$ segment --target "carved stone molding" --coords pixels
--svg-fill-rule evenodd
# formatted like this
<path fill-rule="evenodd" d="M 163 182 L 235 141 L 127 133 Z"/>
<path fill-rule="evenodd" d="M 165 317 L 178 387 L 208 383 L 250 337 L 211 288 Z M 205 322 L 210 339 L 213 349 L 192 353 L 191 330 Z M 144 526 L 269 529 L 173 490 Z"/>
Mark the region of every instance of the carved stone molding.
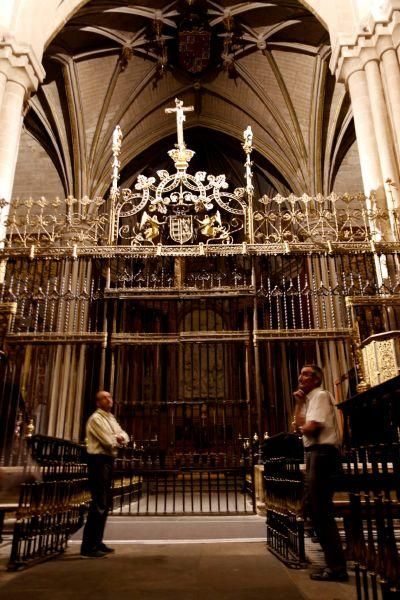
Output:
<path fill-rule="evenodd" d="M 12 36 L 8 36 L 0 41 L 0 72 L 5 74 L 8 80 L 15 81 L 23 86 L 27 92 L 32 92 L 36 90 L 45 77 L 45 72 L 43 67 L 31 46 L 19 44 Z"/>
<path fill-rule="evenodd" d="M 330 71 L 335 74 L 338 81 L 345 81 L 351 73 L 362 68 L 364 61 L 372 58 L 379 60 L 383 52 L 387 50 L 388 44 L 395 48 L 398 44 L 398 31 L 400 23 L 400 4 L 399 0 L 391 0 L 384 9 L 379 17 L 371 15 L 369 19 L 363 24 L 363 29 L 350 36 L 341 36 L 332 50 L 332 56 L 330 62 Z"/>

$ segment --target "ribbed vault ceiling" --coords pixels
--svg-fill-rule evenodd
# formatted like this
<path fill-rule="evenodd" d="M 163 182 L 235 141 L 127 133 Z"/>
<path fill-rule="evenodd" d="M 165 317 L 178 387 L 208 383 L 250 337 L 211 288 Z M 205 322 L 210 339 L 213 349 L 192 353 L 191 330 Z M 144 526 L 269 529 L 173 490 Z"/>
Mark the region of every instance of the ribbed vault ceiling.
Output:
<path fill-rule="evenodd" d="M 328 71 L 329 36 L 320 23 L 296 0 L 236 3 L 227 0 L 220 2 L 162 2 L 158 0 L 142 0 L 140 5 L 130 0 L 91 0 L 64 27 L 46 50 L 44 64 L 48 76 L 33 99 L 24 125 L 47 151 L 57 169 L 66 193 L 96 195 L 106 194 L 110 181 L 111 140 L 113 128 L 119 123 L 124 133 L 121 185 L 130 185 L 138 172 L 173 167 L 164 153 L 174 144 L 175 119 L 163 113 L 179 97 L 196 108 L 187 117 L 185 136 L 188 146 L 196 151 L 195 168 L 230 174 L 236 186 L 240 184 L 242 156 L 242 132 L 250 123 L 254 133 L 254 169 L 257 189 L 262 193 L 310 193 L 331 191 L 339 167 L 354 138 L 349 102 L 343 86 L 335 83 Z M 202 73 L 190 73 L 180 59 L 178 40 L 180 31 L 200 25 L 202 30 L 210 32 L 211 54 L 208 66 Z"/>

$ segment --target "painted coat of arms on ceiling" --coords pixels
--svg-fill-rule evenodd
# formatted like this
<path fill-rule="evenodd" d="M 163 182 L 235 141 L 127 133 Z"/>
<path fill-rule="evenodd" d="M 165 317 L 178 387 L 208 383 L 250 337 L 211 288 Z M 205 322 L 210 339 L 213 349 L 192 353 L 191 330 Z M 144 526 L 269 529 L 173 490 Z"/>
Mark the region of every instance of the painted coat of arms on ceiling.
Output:
<path fill-rule="evenodd" d="M 211 51 L 212 35 L 211 30 L 205 15 L 200 12 L 190 11 L 184 17 L 179 25 L 178 34 L 178 60 L 179 66 L 188 72 L 194 75 L 200 74 L 209 66 L 211 59 Z"/>

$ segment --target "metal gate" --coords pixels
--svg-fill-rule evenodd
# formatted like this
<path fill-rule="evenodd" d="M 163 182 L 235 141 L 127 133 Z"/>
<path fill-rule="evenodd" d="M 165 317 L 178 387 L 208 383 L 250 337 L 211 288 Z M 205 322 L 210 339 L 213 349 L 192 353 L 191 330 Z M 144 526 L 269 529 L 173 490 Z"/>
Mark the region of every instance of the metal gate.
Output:
<path fill-rule="evenodd" d="M 234 514 L 249 514 L 255 511 L 251 469 L 241 468 L 228 468 L 198 469 L 194 468 L 158 469 L 142 469 L 133 467 L 128 469 L 117 470 L 113 490 L 113 515 L 126 514 L 141 516 L 146 515 L 184 515 L 193 514 L 197 515 Z"/>

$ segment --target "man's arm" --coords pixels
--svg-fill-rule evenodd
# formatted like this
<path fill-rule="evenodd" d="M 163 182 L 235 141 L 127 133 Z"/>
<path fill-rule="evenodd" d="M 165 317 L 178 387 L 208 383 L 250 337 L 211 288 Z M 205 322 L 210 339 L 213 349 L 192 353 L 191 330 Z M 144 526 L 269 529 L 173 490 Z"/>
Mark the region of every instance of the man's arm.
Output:
<path fill-rule="evenodd" d="M 115 438 L 110 429 L 105 427 L 104 418 L 95 413 L 94 413 L 90 419 L 88 423 L 87 428 L 88 432 L 90 432 L 92 436 L 96 438 L 101 445 L 106 449 L 112 449 L 115 445 Z"/>
<path fill-rule="evenodd" d="M 307 397 L 303 390 L 299 389 L 292 394 L 296 400 L 295 410 L 293 423 L 296 430 L 300 431 L 300 432 L 308 437 L 313 437 L 323 428 L 323 424 L 317 421 L 313 420 L 305 421 L 305 413 L 304 409 L 306 398 Z"/>
<path fill-rule="evenodd" d="M 330 405 L 330 394 L 324 390 L 322 390 L 315 394 L 309 404 L 307 411 L 307 419 L 302 428 L 304 434 L 308 437 L 316 437 L 323 428 L 325 427 L 327 415 L 329 413 Z"/>
<path fill-rule="evenodd" d="M 305 418 L 304 409 L 306 398 L 306 394 L 302 390 L 298 389 L 293 394 L 296 401 L 293 421 L 292 424 L 295 431 L 299 430 L 303 426 L 305 422 Z"/>
<path fill-rule="evenodd" d="M 117 421 L 114 416 L 114 421 L 116 429 L 116 439 L 119 445 L 120 444 L 125 444 L 129 442 L 129 436 L 121 427 Z"/>
<path fill-rule="evenodd" d="M 124 445 L 122 444 L 127 444 L 129 441 L 129 436 L 124 430 L 120 429 L 120 430 L 116 435 L 116 439 L 118 443 L 119 444 Z"/>
<path fill-rule="evenodd" d="M 315 437 L 318 432 L 323 428 L 323 424 L 320 423 L 316 421 L 309 421 L 304 423 L 304 425 L 300 428 L 303 434 L 307 436 L 308 437 Z"/>

